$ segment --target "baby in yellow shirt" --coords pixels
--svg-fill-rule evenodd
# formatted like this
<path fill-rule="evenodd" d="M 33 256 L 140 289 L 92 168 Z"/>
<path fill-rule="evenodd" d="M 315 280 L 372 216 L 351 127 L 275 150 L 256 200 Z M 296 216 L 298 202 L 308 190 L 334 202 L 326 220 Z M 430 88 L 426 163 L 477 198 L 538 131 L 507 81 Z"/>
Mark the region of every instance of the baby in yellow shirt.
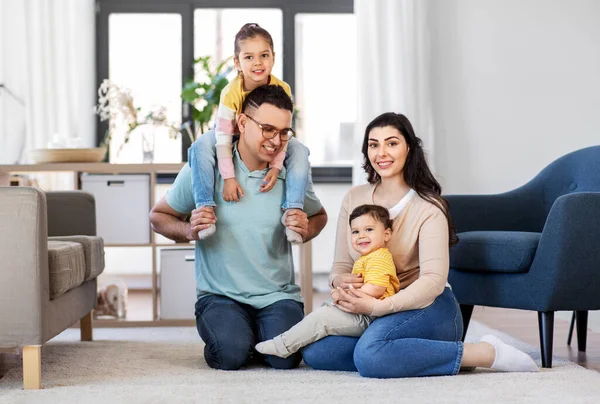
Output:
<path fill-rule="evenodd" d="M 378 299 L 383 299 L 398 292 L 400 286 L 392 256 L 385 246 L 392 233 L 392 221 L 389 216 L 388 210 L 378 205 L 360 205 L 353 210 L 349 218 L 351 230 L 352 246 L 361 256 L 353 265 L 352 273 L 361 275 L 365 281 L 360 290 Z M 359 337 L 373 320 L 373 316 L 345 312 L 331 303 L 327 303 L 311 313 L 289 330 L 269 340 L 263 341 L 256 345 L 256 350 L 263 354 L 286 358 L 307 345 L 330 335 Z"/>

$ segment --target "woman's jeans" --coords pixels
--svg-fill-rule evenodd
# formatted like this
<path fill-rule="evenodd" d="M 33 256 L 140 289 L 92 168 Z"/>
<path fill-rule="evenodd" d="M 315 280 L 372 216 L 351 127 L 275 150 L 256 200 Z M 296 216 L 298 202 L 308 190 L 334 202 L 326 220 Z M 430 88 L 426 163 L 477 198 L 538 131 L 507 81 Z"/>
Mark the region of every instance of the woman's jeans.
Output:
<path fill-rule="evenodd" d="M 255 353 L 254 348 L 257 343 L 270 339 L 284 332 L 302 320 L 304 313 L 303 304 L 295 300 L 287 299 L 278 301 L 261 309 L 250 306 L 221 295 L 210 295 L 198 299 L 195 306 L 196 323 L 198 332 L 205 344 L 204 355 L 206 362 L 211 368 L 227 370 L 237 370 L 246 364 Z M 258 354 L 264 363 L 268 366 L 279 369 L 289 369 L 298 366 L 302 358 L 299 352 L 284 359 L 274 356 L 263 356 Z"/>
<path fill-rule="evenodd" d="M 305 363 L 315 369 L 325 370 L 358 371 L 361 376 L 379 378 L 393 378 L 444 375 L 453 375 L 459 372 L 462 359 L 463 347 L 461 340 L 463 330 L 461 313 L 457 302 L 451 289 L 446 287 L 443 293 L 429 306 L 423 309 L 399 312 L 375 319 L 360 338 L 334 336 L 330 336 L 305 347 L 302 352 Z"/>
<path fill-rule="evenodd" d="M 199 137 L 188 150 L 188 161 L 192 170 L 192 179 L 193 191 L 196 208 L 204 206 L 216 206 L 214 199 L 215 187 L 216 147 L 216 138 L 214 128 Z M 282 209 L 303 209 L 304 198 L 309 184 L 309 172 L 310 168 L 308 160 L 309 152 L 308 148 L 295 138 L 289 138 L 288 147 L 284 165 L 286 169 L 286 177 L 285 186 L 286 192 L 284 201 L 282 205 Z"/>

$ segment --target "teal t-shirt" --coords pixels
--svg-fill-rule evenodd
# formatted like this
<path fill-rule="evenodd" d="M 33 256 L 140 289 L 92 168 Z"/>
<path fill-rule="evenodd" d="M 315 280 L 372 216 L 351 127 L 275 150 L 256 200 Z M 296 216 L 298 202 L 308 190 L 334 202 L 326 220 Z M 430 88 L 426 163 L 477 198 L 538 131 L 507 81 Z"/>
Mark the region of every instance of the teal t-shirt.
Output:
<path fill-rule="evenodd" d="M 249 171 L 241 159 L 235 143 L 233 157 L 236 178 L 246 195 L 238 202 L 227 202 L 222 199 L 223 180 L 216 167 L 215 174 L 216 233 L 210 237 L 196 242 L 195 251 L 195 270 L 197 297 L 202 297 L 211 294 L 223 295 L 242 303 L 261 309 L 282 299 L 291 299 L 301 301 L 300 288 L 295 283 L 291 247 L 285 236 L 285 229 L 281 222 L 282 212 L 281 208 L 285 190 L 285 168 L 282 169 L 274 187 L 268 192 L 259 192 L 261 182 L 267 170 Z M 192 188 L 191 169 L 187 164 L 181 170 L 172 186 L 166 195 L 166 200 L 170 207 L 180 213 L 189 214 L 195 207 Z M 304 202 L 304 210 L 309 217 L 315 214 L 323 207 L 313 191 L 311 180 Z"/>

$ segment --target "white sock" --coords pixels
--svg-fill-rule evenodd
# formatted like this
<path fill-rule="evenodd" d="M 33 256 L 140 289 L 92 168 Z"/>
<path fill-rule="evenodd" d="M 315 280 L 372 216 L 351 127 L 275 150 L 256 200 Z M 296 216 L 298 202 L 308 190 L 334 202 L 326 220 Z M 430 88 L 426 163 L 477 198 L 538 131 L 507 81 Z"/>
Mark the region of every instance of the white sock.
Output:
<path fill-rule="evenodd" d="M 493 335 L 487 335 L 481 338 L 481 342 L 486 342 L 492 345 L 495 350 L 495 358 L 491 368 L 496 370 L 514 372 L 538 372 L 539 368 L 533 359 L 527 354 L 512 346 L 505 343 Z"/>
<path fill-rule="evenodd" d="M 209 237 L 215 233 L 216 232 L 216 228 L 215 224 L 210 224 L 209 227 L 203 230 L 200 230 L 198 233 L 198 238 L 201 240 Z"/>
<path fill-rule="evenodd" d="M 281 336 L 277 336 L 272 339 L 261 342 L 256 345 L 255 349 L 262 354 L 267 355 L 271 355 L 283 358 L 286 358 L 292 354 L 288 351 L 283 342 Z"/>
<path fill-rule="evenodd" d="M 290 229 L 285 225 L 285 220 L 289 211 L 290 210 L 286 210 L 283 215 L 281 221 L 284 226 L 286 226 L 285 232 L 288 241 L 294 244 L 301 244 L 303 241 L 302 236 L 298 233 L 297 232 Z"/>
<path fill-rule="evenodd" d="M 297 244 L 302 244 L 303 240 L 301 235 L 295 231 L 292 230 L 288 228 L 285 229 L 287 239 L 290 243 Z"/>

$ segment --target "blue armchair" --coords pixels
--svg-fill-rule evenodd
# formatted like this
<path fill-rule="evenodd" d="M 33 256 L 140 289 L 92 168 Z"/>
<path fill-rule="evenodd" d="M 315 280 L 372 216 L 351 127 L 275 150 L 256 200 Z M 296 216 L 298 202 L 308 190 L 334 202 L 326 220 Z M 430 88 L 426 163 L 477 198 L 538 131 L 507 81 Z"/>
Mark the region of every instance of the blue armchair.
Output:
<path fill-rule="evenodd" d="M 554 312 L 561 310 L 573 311 L 577 321 L 578 350 L 585 352 L 588 310 L 600 310 L 600 145 L 576 151 L 559 158 L 544 169 L 530 182 L 513 191 L 494 195 L 445 195 L 450 205 L 450 212 L 460 239 L 459 243 L 450 250 L 450 269 L 449 281 L 461 306 L 465 335 L 474 305 L 533 310 L 538 312 L 542 366 L 550 368 L 552 363 Z"/>

